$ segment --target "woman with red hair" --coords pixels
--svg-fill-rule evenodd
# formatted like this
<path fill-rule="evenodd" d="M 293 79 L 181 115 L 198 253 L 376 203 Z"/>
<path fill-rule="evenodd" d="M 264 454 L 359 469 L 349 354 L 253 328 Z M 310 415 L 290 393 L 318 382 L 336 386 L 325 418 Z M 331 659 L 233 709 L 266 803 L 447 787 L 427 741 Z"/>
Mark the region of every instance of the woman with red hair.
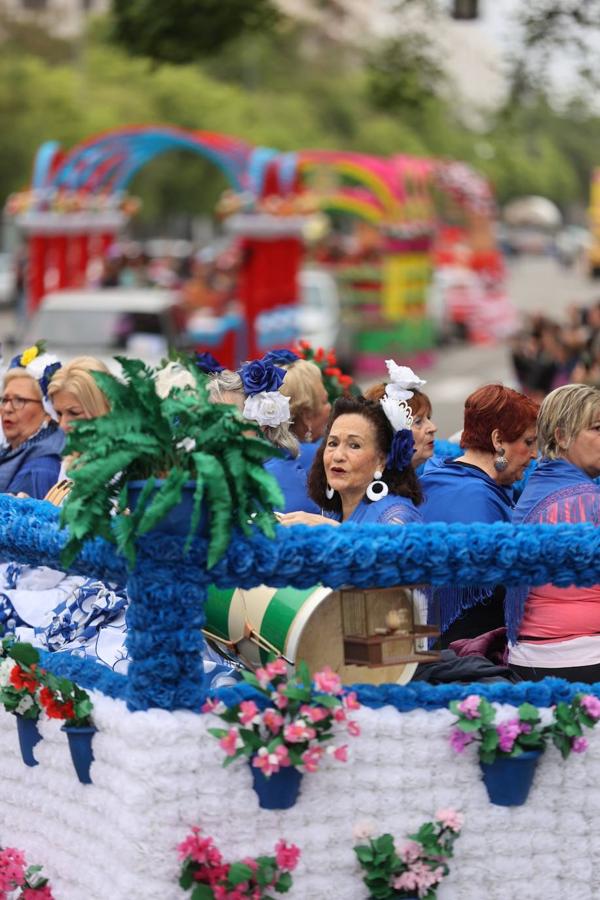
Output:
<path fill-rule="evenodd" d="M 536 456 L 536 423 L 539 405 L 519 392 L 498 384 L 491 384 L 478 389 L 466 399 L 463 430 L 460 445 L 464 452 L 456 459 L 432 459 L 427 462 L 421 481 L 425 501 L 421 508 L 425 522 L 470 523 L 511 522 L 514 505 L 511 486 L 522 477 L 529 464 Z M 458 638 L 474 637 L 504 624 L 503 606 L 504 589 L 488 590 L 450 588 L 440 591 L 441 625 L 445 645 Z"/>

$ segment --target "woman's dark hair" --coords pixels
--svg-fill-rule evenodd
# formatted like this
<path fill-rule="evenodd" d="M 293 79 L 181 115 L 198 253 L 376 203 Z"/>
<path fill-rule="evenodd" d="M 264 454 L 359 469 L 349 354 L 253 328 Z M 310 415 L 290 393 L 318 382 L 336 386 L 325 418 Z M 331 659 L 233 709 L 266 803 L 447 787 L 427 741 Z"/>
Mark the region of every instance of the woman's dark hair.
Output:
<path fill-rule="evenodd" d="M 353 414 L 359 415 L 366 419 L 374 428 L 377 447 L 387 458 L 391 447 L 394 431 L 380 404 L 361 397 L 348 397 L 344 396 L 336 400 L 328 422 L 323 440 L 316 454 L 308 476 L 308 493 L 312 500 L 323 509 L 338 512 L 342 511 L 341 499 L 336 490 L 331 500 L 327 499 L 326 492 L 327 483 L 323 461 L 324 452 L 333 423 L 341 416 Z M 421 488 L 413 467 L 409 465 L 403 470 L 391 469 L 386 465 L 381 478 L 386 482 L 390 493 L 408 498 L 417 506 L 423 501 Z"/>
<path fill-rule="evenodd" d="M 464 424 L 460 445 L 464 449 L 470 449 L 494 453 L 494 447 L 491 436 L 494 429 L 498 429 L 501 439 L 510 442 L 517 440 L 527 429 L 536 424 L 539 408 L 539 404 L 519 392 L 499 384 L 490 384 L 478 389 L 468 397 L 465 403 Z"/>

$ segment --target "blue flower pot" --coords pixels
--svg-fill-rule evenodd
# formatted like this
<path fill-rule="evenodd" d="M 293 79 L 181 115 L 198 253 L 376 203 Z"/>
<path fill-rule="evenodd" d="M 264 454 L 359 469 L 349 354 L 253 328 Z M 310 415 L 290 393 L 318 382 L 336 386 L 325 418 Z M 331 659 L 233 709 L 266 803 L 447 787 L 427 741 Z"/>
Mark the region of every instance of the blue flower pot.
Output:
<path fill-rule="evenodd" d="M 495 805 L 508 806 L 520 806 L 526 802 L 533 779 L 537 763 L 542 751 L 538 750 L 525 752 L 515 757 L 499 757 L 492 763 L 480 763 L 482 778 L 486 787 L 490 801 Z"/>
<path fill-rule="evenodd" d="M 33 767 L 39 765 L 33 754 L 33 750 L 37 743 L 43 739 L 39 732 L 36 719 L 26 718 L 21 715 L 16 714 L 18 736 L 21 753 L 23 761 L 27 766 Z"/>
<path fill-rule="evenodd" d="M 158 525 L 146 534 L 159 533 L 183 537 L 188 537 L 193 507 L 193 498 L 197 482 L 189 481 L 183 485 L 181 499 L 179 503 L 166 513 Z M 131 510 L 135 509 L 142 490 L 146 483 L 144 479 L 128 482 L 128 505 Z M 203 503 L 196 533 L 206 534 L 208 519 L 206 504 Z M 164 479 L 156 479 L 156 490 L 164 483 Z"/>
<path fill-rule="evenodd" d="M 79 780 L 83 784 L 91 784 L 90 770 L 91 764 L 94 758 L 92 744 L 92 740 L 94 735 L 97 730 L 95 726 L 89 726 L 77 727 L 65 725 L 60 729 L 67 734 L 67 737 L 72 761 Z"/>
<path fill-rule="evenodd" d="M 250 760 L 250 765 L 253 781 L 253 786 L 258 798 L 259 806 L 264 809 L 288 809 L 294 806 L 299 795 L 302 777 L 302 773 L 292 766 L 281 768 L 278 772 L 266 777 L 261 770 L 253 766 Z"/>

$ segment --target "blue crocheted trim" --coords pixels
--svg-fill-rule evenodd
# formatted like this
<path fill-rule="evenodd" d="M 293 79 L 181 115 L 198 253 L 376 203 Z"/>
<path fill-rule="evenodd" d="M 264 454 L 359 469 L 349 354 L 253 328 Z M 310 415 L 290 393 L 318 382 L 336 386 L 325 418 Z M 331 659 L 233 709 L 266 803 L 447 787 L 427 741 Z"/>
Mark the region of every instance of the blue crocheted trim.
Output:
<path fill-rule="evenodd" d="M 473 693 L 485 697 L 488 701 L 517 706 L 526 701 L 538 707 L 549 707 L 561 701 L 569 702 L 576 693 L 585 692 L 600 697 L 600 682 L 593 685 L 572 683 L 563 679 L 548 677 L 539 682 L 524 682 L 519 684 L 505 683 L 484 684 L 480 683 L 432 685 L 422 682 L 414 682 L 404 686 L 389 684 L 377 686 L 356 684 L 347 689 L 356 692 L 360 703 L 375 710 L 389 705 L 401 712 L 408 712 L 419 709 L 432 710 L 446 708 L 452 699 L 463 699 Z M 245 699 L 265 698 L 247 684 L 237 686 L 219 689 L 211 694 L 230 708 Z"/>
<path fill-rule="evenodd" d="M 40 651 L 41 666 L 56 675 L 69 678 L 85 689 L 90 690 L 97 690 L 109 697 L 125 700 L 127 696 L 127 677 L 114 671 L 96 660 L 84 657 L 76 657 L 67 653 Z"/>
<path fill-rule="evenodd" d="M 591 525 L 436 524 L 430 525 L 383 526 L 347 524 L 339 528 L 278 528 L 275 542 L 255 533 L 250 540 L 236 533 L 226 555 L 211 571 L 209 580 L 221 587 L 251 588 L 263 583 L 275 586 L 311 587 L 321 582 L 335 589 L 348 584 L 367 587 L 417 584 L 474 586 L 555 584 L 559 586 L 600 584 L 600 530 Z M 206 540 L 195 540 L 188 554 L 183 553 L 183 539 L 160 535 L 141 539 L 136 570 L 128 575 L 127 589 L 130 597 L 127 644 L 132 658 L 126 679 L 83 659 L 80 673 L 73 675 L 73 657 L 52 657 L 48 667 L 66 666 L 74 679 L 109 693 L 118 689 L 131 708 L 200 709 L 204 689 L 202 657 L 205 591 L 209 578 L 206 572 Z M 45 502 L 0 496 L 0 556 L 20 562 L 60 567 L 59 557 L 66 535 L 58 526 L 58 510 Z M 440 691 L 446 690 L 454 697 L 482 690 L 479 685 L 435 687 L 416 686 L 359 688 L 367 703 L 381 706 L 390 703 L 400 709 L 439 706 Z M 103 540 L 88 542 L 72 570 L 104 580 L 122 584 L 127 575 L 125 563 Z M 520 687 L 501 686 L 503 690 L 524 690 Z"/>

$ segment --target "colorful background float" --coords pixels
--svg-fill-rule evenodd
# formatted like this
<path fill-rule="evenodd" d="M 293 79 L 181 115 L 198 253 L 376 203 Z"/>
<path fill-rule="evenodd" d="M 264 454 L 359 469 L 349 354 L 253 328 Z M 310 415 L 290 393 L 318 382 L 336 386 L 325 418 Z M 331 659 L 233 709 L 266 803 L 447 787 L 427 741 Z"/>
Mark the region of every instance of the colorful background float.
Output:
<path fill-rule="evenodd" d="M 427 302 L 434 272 L 438 301 L 445 317 L 461 324 L 470 339 L 485 341 L 504 336 L 514 324 L 513 310 L 504 292 L 502 263 L 493 234 L 494 203 L 488 183 L 464 164 L 402 156 L 383 158 L 350 152 L 301 150 L 293 154 L 257 147 L 222 134 L 151 125 L 123 128 L 95 136 L 65 153 L 54 141 L 43 145 L 37 154 L 30 191 L 10 197 L 6 208 L 27 238 L 29 251 L 28 312 L 34 311 L 48 287 L 50 270 L 55 272 L 53 288 L 82 287 L 90 258 L 104 254 L 137 209 L 137 200 L 125 193 L 135 175 L 159 155 L 184 148 L 214 164 L 226 177 L 231 189 L 217 209 L 227 231 L 237 239 L 242 262 L 237 287 L 238 311 L 193 337 L 199 349 L 210 349 L 230 365 L 294 340 L 300 266 L 311 256 L 334 272 L 342 288 L 342 317 L 352 337 L 352 355 L 359 371 L 371 372 L 374 360 L 401 350 L 405 356 L 429 352 L 437 339 Z M 318 209 L 330 214 L 352 232 L 353 254 L 331 257 L 323 240 L 307 248 L 311 218 Z"/>

